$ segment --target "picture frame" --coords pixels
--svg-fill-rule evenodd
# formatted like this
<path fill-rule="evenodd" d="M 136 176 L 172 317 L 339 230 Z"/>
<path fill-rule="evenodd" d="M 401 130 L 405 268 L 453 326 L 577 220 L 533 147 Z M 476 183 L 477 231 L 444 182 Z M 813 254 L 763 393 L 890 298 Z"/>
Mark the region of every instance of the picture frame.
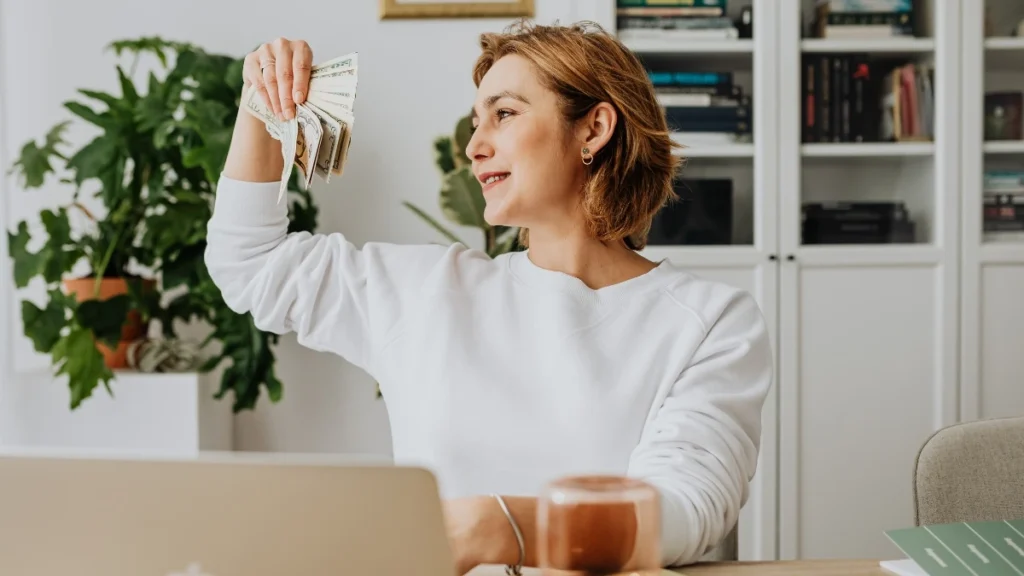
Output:
<path fill-rule="evenodd" d="M 475 18 L 534 17 L 534 0 L 380 0 L 380 19 L 421 19 L 444 18 Z"/>

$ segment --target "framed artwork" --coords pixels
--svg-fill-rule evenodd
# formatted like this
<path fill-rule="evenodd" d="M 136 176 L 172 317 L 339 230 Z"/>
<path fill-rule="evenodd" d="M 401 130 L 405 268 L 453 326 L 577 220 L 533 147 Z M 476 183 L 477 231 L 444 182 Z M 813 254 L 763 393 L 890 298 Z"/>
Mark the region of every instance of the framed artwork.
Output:
<path fill-rule="evenodd" d="M 380 14 L 383 19 L 469 18 L 534 17 L 534 0 L 380 0 Z"/>

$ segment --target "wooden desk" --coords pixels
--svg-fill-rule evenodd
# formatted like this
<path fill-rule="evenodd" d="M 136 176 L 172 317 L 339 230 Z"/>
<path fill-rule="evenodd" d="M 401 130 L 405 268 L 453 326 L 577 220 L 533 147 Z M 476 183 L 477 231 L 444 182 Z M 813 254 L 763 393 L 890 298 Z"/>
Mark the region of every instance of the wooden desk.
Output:
<path fill-rule="evenodd" d="M 880 568 L 877 560 L 804 560 L 800 561 L 756 562 L 730 562 L 704 563 L 683 567 L 675 571 L 662 571 L 663 576 L 893 576 Z M 476 569 L 467 576 L 505 576 L 503 567 L 485 566 Z M 540 570 L 524 569 L 524 576 L 539 576 Z"/>
<path fill-rule="evenodd" d="M 804 560 L 800 561 L 754 562 L 727 562 L 700 564 L 682 568 L 678 571 L 685 576 L 893 576 L 880 567 L 878 560 Z"/>

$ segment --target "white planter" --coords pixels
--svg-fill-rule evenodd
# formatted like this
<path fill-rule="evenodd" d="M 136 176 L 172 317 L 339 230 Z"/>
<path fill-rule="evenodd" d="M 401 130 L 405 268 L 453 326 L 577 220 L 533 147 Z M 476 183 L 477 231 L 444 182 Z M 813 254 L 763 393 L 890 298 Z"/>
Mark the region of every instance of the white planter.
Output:
<path fill-rule="evenodd" d="M 55 379 L 48 373 L 14 374 L 0 389 L 0 445 L 47 448 L 95 449 L 189 456 L 205 451 L 231 450 L 233 442 L 233 418 L 230 394 L 221 401 L 214 400 L 213 395 L 218 386 L 218 375 L 190 373 L 150 374 L 126 371 L 117 373 L 111 384 L 113 398 L 102 385 L 77 409 L 71 412 L 66 378 Z"/>

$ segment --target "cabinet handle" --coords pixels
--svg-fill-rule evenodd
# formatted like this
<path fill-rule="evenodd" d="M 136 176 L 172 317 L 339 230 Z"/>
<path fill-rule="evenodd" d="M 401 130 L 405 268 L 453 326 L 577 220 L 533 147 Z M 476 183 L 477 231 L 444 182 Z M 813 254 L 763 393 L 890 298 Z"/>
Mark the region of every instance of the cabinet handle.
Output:
<path fill-rule="evenodd" d="M 776 254 L 770 254 L 768 258 L 771 261 L 776 261 L 778 258 Z"/>
<path fill-rule="evenodd" d="M 787 261 L 794 261 L 795 259 L 795 255 L 791 254 L 790 254 L 786 256 Z"/>

